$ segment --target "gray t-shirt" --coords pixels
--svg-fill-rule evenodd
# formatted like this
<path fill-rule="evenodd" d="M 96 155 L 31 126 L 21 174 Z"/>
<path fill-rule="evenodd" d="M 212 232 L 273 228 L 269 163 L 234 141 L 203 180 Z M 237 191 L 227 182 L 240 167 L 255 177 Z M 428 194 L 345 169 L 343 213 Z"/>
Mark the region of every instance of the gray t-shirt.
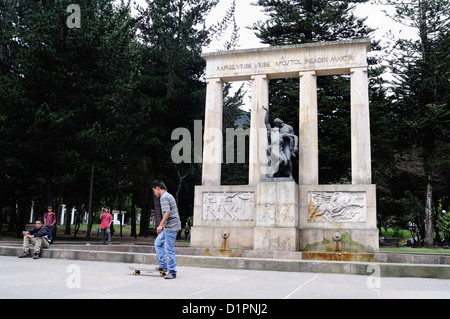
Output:
<path fill-rule="evenodd" d="M 164 191 L 164 192 L 160 198 L 161 210 L 163 216 L 165 212 L 170 211 L 170 214 L 168 219 L 166 222 L 164 227 L 166 231 L 176 232 L 180 230 L 181 230 L 181 225 L 180 218 L 177 206 L 175 199 L 171 194 L 166 191 Z"/>

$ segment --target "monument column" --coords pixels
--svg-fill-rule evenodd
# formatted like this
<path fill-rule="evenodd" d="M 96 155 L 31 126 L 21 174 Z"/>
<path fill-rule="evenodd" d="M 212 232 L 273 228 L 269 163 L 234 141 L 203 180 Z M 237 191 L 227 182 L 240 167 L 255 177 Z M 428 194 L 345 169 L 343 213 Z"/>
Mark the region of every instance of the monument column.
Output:
<path fill-rule="evenodd" d="M 318 122 L 317 99 L 317 77 L 315 71 L 307 71 L 303 72 L 300 72 L 300 111 L 299 120 L 300 124 L 299 137 L 299 185 L 318 185 L 319 181 L 318 170 Z"/>
<path fill-rule="evenodd" d="M 371 184 L 371 156 L 370 133 L 370 119 L 369 108 L 368 85 L 367 67 L 350 69 L 351 77 L 351 142 L 352 164 L 352 184 Z"/>
<path fill-rule="evenodd" d="M 221 185 L 221 168 L 223 152 L 223 138 L 222 134 L 223 118 L 223 85 L 220 78 L 215 78 L 213 79 L 207 79 L 205 116 L 204 139 L 202 173 L 202 185 Z"/>
<path fill-rule="evenodd" d="M 252 81 L 252 99 L 250 133 L 249 171 L 249 183 L 250 185 L 259 183 L 266 173 L 268 160 L 266 155 L 267 145 L 267 132 L 265 124 L 265 120 L 266 110 L 263 109 L 263 105 L 268 111 L 269 107 L 269 80 L 266 75 L 257 75 L 251 77 Z"/>

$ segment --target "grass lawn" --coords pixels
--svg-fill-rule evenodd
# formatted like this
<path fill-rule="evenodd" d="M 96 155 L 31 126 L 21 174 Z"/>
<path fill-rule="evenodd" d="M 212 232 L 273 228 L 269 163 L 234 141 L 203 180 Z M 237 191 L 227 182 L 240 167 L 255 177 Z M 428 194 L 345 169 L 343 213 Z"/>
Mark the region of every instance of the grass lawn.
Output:
<path fill-rule="evenodd" d="M 401 247 L 397 248 L 379 248 L 380 252 L 391 252 L 412 253 L 425 253 L 444 254 L 450 254 L 450 249 L 434 248 L 416 248 L 404 247 Z"/>
<path fill-rule="evenodd" d="M 397 238 L 394 236 L 400 236 L 400 238 L 411 238 L 412 236 L 410 231 L 408 230 L 398 230 L 397 234 L 396 231 L 394 229 L 390 228 L 388 228 L 386 232 L 385 228 L 382 228 L 382 232 L 384 236 L 385 234 L 387 238 Z"/>

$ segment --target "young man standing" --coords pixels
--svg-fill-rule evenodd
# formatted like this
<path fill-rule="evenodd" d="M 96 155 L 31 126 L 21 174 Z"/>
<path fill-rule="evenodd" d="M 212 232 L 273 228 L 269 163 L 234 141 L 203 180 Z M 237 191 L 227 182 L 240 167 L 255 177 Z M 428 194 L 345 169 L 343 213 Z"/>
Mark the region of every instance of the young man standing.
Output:
<path fill-rule="evenodd" d="M 51 244 L 53 241 L 53 237 L 52 239 L 53 233 L 53 226 L 55 225 L 56 221 L 56 216 L 54 212 L 52 210 L 52 206 L 48 206 L 48 211 L 45 215 L 44 217 L 45 225 L 48 229 L 50 233 L 48 237 L 48 238 Z"/>
<path fill-rule="evenodd" d="M 101 222 L 101 226 L 100 226 L 102 237 L 102 241 L 103 245 L 106 245 L 106 234 L 108 237 L 108 245 L 112 245 L 111 240 L 111 229 L 110 227 L 113 220 L 113 216 L 109 213 L 109 209 L 107 208 L 102 208 L 102 213 L 100 217 Z"/>
<path fill-rule="evenodd" d="M 176 270 L 176 259 L 174 246 L 178 231 L 181 231 L 181 224 L 177 205 L 175 199 L 168 191 L 164 183 L 159 180 L 157 180 L 152 183 L 152 189 L 155 195 L 160 198 L 162 217 L 161 221 L 157 228 L 157 233 L 158 235 L 155 241 L 155 248 L 159 264 L 158 271 L 163 271 L 168 270 L 167 275 L 163 278 L 168 279 L 172 279 L 176 278 L 177 271 Z M 168 262 L 166 262 L 166 255 L 167 253 Z"/>

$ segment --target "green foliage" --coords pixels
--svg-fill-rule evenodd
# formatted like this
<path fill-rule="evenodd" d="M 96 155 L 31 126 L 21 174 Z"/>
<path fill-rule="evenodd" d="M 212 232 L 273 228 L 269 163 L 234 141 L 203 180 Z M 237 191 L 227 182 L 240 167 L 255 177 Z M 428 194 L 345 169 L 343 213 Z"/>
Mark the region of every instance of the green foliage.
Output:
<path fill-rule="evenodd" d="M 444 232 L 444 235 L 447 240 L 450 240 L 450 213 L 446 212 L 448 213 L 442 214 L 441 214 L 437 222 L 437 226 L 440 227 L 438 228 Z"/>
<path fill-rule="evenodd" d="M 257 31 L 257 35 L 264 43 L 272 45 L 280 45 L 321 41 L 332 41 L 353 38 L 359 38 L 366 37 L 372 30 L 363 24 L 365 19 L 357 19 L 352 12 L 357 2 L 365 2 L 368 0 L 352 1 L 304 0 L 287 1 L 269 0 L 258 0 L 256 4 L 263 7 L 269 18 L 266 22 L 258 22 L 253 25 L 253 29 Z"/>
<path fill-rule="evenodd" d="M 182 185 L 181 212 L 187 215 L 192 207 L 190 200 L 199 166 L 175 167 L 170 158 L 171 132 L 176 127 L 193 127 L 193 119 L 202 119 L 205 92 L 202 80 L 205 64 L 201 56 L 201 48 L 211 40 L 210 35 L 226 24 L 215 26 L 215 30 L 204 28 L 204 17 L 217 1 L 192 0 L 166 1 L 148 1 L 148 10 L 141 9 L 137 17 L 131 17 L 130 1 L 84 0 L 77 1 L 81 10 L 81 28 L 69 29 L 66 24 L 68 0 L 63 1 L 7 0 L 0 3 L 0 148 L 0 209 L 19 203 L 19 220 L 16 229 L 21 230 L 33 199 L 38 216 L 50 202 L 59 209 L 61 202 L 80 211 L 87 210 L 91 169 L 94 168 L 94 183 L 93 202 L 94 210 L 103 205 L 120 207 L 127 196 L 148 216 L 152 202 L 149 183 L 157 177 L 165 180 L 171 190 L 178 187 L 178 172 L 183 171 L 191 173 Z"/>
<path fill-rule="evenodd" d="M 396 78 L 393 84 L 393 103 L 397 106 L 398 114 L 402 116 L 405 141 L 402 150 L 404 154 L 410 154 L 414 152 L 420 152 L 422 170 L 415 175 L 422 180 L 422 187 L 427 190 L 424 196 L 425 224 L 425 242 L 427 246 L 431 246 L 433 242 L 433 206 L 436 199 L 448 196 L 448 190 L 443 190 L 442 179 L 436 172 L 442 172 L 444 167 L 448 167 L 448 161 L 442 160 L 440 153 L 450 151 L 449 145 L 450 137 L 448 125 L 450 121 L 449 100 L 449 90 L 450 62 L 448 54 L 449 46 L 449 22 L 450 2 L 446 0 L 441 1 L 429 0 L 414 0 L 407 3 L 395 3 L 396 12 L 392 17 L 397 22 L 417 29 L 418 39 L 398 39 L 395 44 L 390 63 L 390 67 Z"/>

